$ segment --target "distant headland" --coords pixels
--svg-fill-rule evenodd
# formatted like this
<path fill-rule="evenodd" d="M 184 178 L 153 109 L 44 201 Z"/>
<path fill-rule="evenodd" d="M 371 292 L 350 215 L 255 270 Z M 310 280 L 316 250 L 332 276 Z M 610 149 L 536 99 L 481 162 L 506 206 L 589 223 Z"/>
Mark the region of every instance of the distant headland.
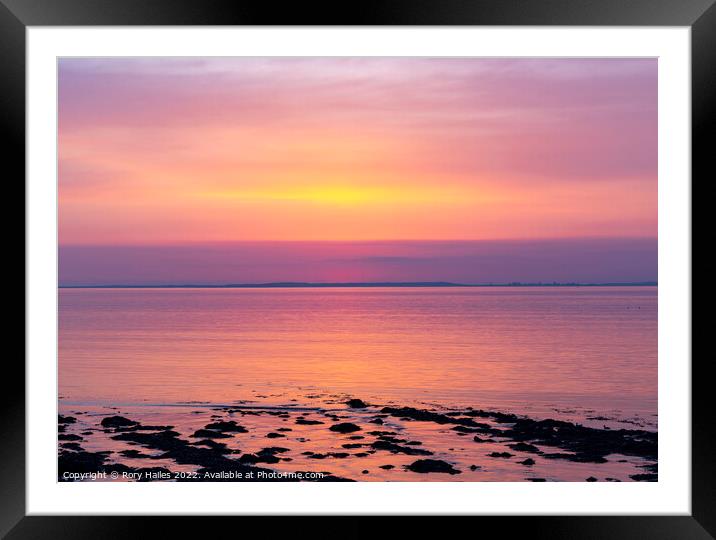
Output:
<path fill-rule="evenodd" d="M 656 281 L 633 282 L 587 283 L 569 282 L 519 282 L 497 283 L 481 283 L 469 284 L 439 281 L 427 281 L 425 282 L 330 282 L 326 283 L 316 282 L 279 282 L 257 283 L 199 284 L 119 284 L 97 285 L 59 285 L 59 288 L 69 288 L 137 289 L 135 288 L 158 289 L 193 288 L 219 289 L 224 288 L 244 289 L 267 288 L 350 288 L 423 287 L 605 287 L 628 286 L 658 286 Z"/>

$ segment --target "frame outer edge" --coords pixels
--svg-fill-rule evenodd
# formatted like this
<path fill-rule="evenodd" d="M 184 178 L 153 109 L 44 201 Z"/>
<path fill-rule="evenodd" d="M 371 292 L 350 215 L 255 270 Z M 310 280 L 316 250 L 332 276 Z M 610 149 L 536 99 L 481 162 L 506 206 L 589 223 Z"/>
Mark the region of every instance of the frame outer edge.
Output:
<path fill-rule="evenodd" d="M 652 540 L 708 540 L 712 538 L 694 518 L 686 516 L 655 517 L 621 516 L 558 517 L 554 516 L 510 517 L 451 517 L 443 516 L 432 520 L 431 526 L 440 523 L 442 532 L 456 523 L 479 531 L 480 536 L 492 538 L 528 538 L 532 540 L 574 540 L 578 538 L 626 540 L 641 538 Z M 8 536 L 7 540 L 50 538 L 54 540 L 75 540 L 79 538 L 101 538 L 105 540 L 119 540 L 127 538 L 205 538 L 208 531 L 231 531 L 236 536 L 237 524 L 241 531 L 246 525 L 266 526 L 266 517 L 228 517 L 224 516 L 204 517 L 187 516 L 163 517 L 79 517 L 75 516 L 55 517 L 34 516 L 23 519 Z M 294 516 L 270 520 L 271 537 L 309 538 L 313 540 L 339 538 L 346 540 L 371 538 L 378 530 L 385 538 L 426 537 L 426 516 L 413 516 L 410 521 L 371 516 L 367 517 L 339 516 L 322 517 L 310 516 Z"/>
<path fill-rule="evenodd" d="M 0 61 L 3 73 L 0 79 L 0 124 L 5 141 L 3 147 L 3 167 L 6 188 L 17 186 L 15 193 L 8 192 L 6 201 L 10 203 L 7 207 L 19 208 L 21 203 L 15 197 L 21 186 L 22 212 L 24 217 L 25 155 L 25 25 L 4 4 L 0 3 Z M 4 438 L 0 447 L 0 538 L 25 516 L 25 393 L 24 350 L 21 363 L 16 347 L 5 358 L 3 378 L 7 383 L 0 394 L 0 434 Z M 18 227 L 17 215 L 9 213 L 3 216 L 6 232 L 17 231 Z M 25 257 L 22 258 L 23 277 L 19 278 L 25 292 Z M 19 243 L 19 233 L 7 235 Z M 19 295 L 20 288 L 11 287 L 11 293 Z M 22 324 L 24 325 L 26 312 L 22 310 Z M 12 265 L 19 265 L 20 261 L 15 259 Z M 19 269 L 13 273 L 19 275 Z"/>
<path fill-rule="evenodd" d="M 1 0 L 27 26 L 99 25 L 509 25 L 574 25 L 581 26 L 600 25 L 621 26 L 636 25 L 659 26 L 691 26 L 714 0 L 365 0 L 350 5 L 322 0 L 299 3 L 246 0 Z"/>
<path fill-rule="evenodd" d="M 697 200 L 693 195 L 695 182 L 698 177 L 702 187 L 713 178 L 713 138 L 716 126 L 716 4 L 712 4 L 693 25 L 691 31 L 692 79 L 692 203 Z M 697 359 L 692 356 L 692 514 L 711 536 L 716 538 L 716 453 L 714 446 L 716 431 L 713 416 L 713 405 L 709 398 L 713 392 L 713 373 L 709 374 L 710 360 L 707 355 Z M 708 241 L 715 240 L 713 224 L 695 222 L 692 208 L 692 231 L 709 231 Z M 696 320 L 692 314 L 692 351 L 694 330 Z M 693 237 L 692 233 L 692 276 L 693 272 Z M 709 276 L 701 275 L 704 284 Z M 707 301 L 705 297 L 699 302 L 703 305 Z M 708 320 L 702 319 L 704 326 Z M 706 333 L 703 327 L 701 334 Z"/>
<path fill-rule="evenodd" d="M 25 177 L 25 132 L 25 25 L 102 24 L 179 24 L 176 19 L 187 18 L 191 22 L 192 10 L 183 10 L 183 14 L 172 15 L 162 6 L 150 13 L 141 9 L 123 11 L 116 3 L 102 14 L 90 8 L 82 15 L 80 7 L 87 6 L 82 0 L 54 3 L 55 9 L 51 9 L 51 3 L 41 0 L 23 5 L 17 0 L 1 0 L 0 5 L 0 56 L 6 76 L 0 77 L 0 109 L 5 113 L 1 120 L 4 132 L 10 135 L 6 148 L 10 163 L 15 165 L 14 177 Z M 672 12 L 665 22 L 663 9 L 639 22 L 634 18 L 633 9 L 626 10 L 629 21 L 616 24 L 692 24 L 692 176 L 705 176 L 710 154 L 707 135 L 713 134 L 716 90 L 716 6 L 713 0 L 689 0 L 681 4 L 671 3 Z M 32 521 L 55 521 L 60 518 L 25 518 L 25 392 L 23 384 L 0 394 L 0 404 L 4 413 L 0 416 L 0 431 L 5 437 L 4 444 L 0 445 L 0 537 L 4 537 L 14 526 L 18 534 Z M 711 511 L 716 505 L 716 462 L 712 446 L 714 429 L 708 408 L 693 407 L 693 514 L 705 533 L 713 537 L 716 530 L 716 515 Z M 710 383 L 704 364 L 693 363 L 693 395 L 705 396 L 710 394 Z M 392 10 L 383 11 L 384 19 L 395 19 L 384 24 L 400 24 L 400 16 L 392 17 L 388 14 L 405 12 L 394 3 Z M 571 22 L 558 15 L 556 24 L 577 24 L 590 16 L 577 14 Z M 197 3 L 188 2 L 183 6 L 194 5 L 193 13 L 205 24 L 209 24 L 203 10 L 197 8 Z M 524 12 L 518 24 L 537 24 L 539 18 Z M 425 24 L 426 4 L 420 1 L 420 11 L 417 24 Z M 435 17 L 433 24 L 456 24 L 447 21 L 439 22 L 445 17 Z M 228 24 L 238 24 L 239 17 L 231 17 Z M 474 17 L 471 13 L 462 24 L 470 24 Z M 245 25 L 254 18 L 248 10 Z M 64 15 L 55 10 L 62 7 L 68 9 Z M 507 18 L 515 12 L 508 8 Z M 687 23 L 684 19 L 686 14 L 691 17 Z M 555 5 L 549 0 L 544 4 Z M 416 24 L 406 21 L 401 24 Z"/>

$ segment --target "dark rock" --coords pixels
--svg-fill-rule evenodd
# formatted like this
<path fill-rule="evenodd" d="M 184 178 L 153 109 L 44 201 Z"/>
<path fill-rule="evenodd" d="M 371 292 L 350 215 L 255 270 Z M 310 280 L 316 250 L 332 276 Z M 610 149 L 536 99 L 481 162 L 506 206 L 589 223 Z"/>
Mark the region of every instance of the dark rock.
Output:
<path fill-rule="evenodd" d="M 285 437 L 285 435 L 281 433 L 280 433 L 271 432 L 266 435 L 267 438 L 280 438 Z"/>
<path fill-rule="evenodd" d="M 224 432 L 248 433 L 248 431 L 243 426 L 239 425 L 234 421 L 220 421 L 212 423 L 206 425 L 204 429 L 209 429 Z"/>
<path fill-rule="evenodd" d="M 350 454 L 343 452 L 330 452 L 325 454 L 317 453 L 313 454 L 308 457 L 311 459 L 324 459 L 330 457 L 341 459 L 347 458 Z"/>
<path fill-rule="evenodd" d="M 452 465 L 442 460 L 426 459 L 422 459 L 414 462 L 409 465 L 405 466 L 406 469 L 417 473 L 445 473 L 453 475 L 461 472 L 453 467 Z"/>
<path fill-rule="evenodd" d="M 395 468 L 395 466 L 390 464 L 385 464 L 387 465 L 383 465 L 379 466 L 381 469 L 390 470 Z"/>
<path fill-rule="evenodd" d="M 487 453 L 488 457 L 499 458 L 510 458 L 514 455 L 508 452 L 493 452 L 489 454 L 488 455 Z"/>
<path fill-rule="evenodd" d="M 64 424 L 65 425 L 69 424 L 76 423 L 77 419 L 71 416 L 66 416 L 58 415 L 58 424 L 62 425 Z"/>
<path fill-rule="evenodd" d="M 74 434 L 67 434 L 61 433 L 59 434 L 58 435 L 58 440 L 61 441 L 82 441 L 83 439 L 82 437 Z"/>
<path fill-rule="evenodd" d="M 301 425 L 316 425 L 323 424 L 325 423 L 320 421 L 314 420 L 309 420 L 301 418 L 298 418 L 295 422 L 296 424 Z"/>
<path fill-rule="evenodd" d="M 470 470 L 473 471 L 480 469 L 482 467 L 473 464 L 473 465 L 470 466 Z"/>
<path fill-rule="evenodd" d="M 232 436 L 227 434 L 212 430 L 206 429 L 199 429 L 192 434 L 191 437 L 196 438 L 212 439 L 225 438 L 232 438 Z"/>
<path fill-rule="evenodd" d="M 106 463 L 107 456 L 111 452 L 63 452 L 58 455 L 58 480 L 63 481 L 74 481 L 74 479 L 65 478 L 65 473 L 111 473 L 115 472 L 120 473 L 140 473 L 139 481 L 150 480 L 169 479 L 169 470 L 160 467 L 144 468 L 134 469 L 123 464 L 113 463 Z M 161 478 L 159 474 L 165 474 Z"/>
<path fill-rule="evenodd" d="M 359 448 L 363 446 L 363 444 L 359 443 L 349 443 L 341 445 L 344 448 L 348 449 L 352 449 Z"/>
<path fill-rule="evenodd" d="M 330 426 L 329 430 L 340 433 L 351 433 L 362 430 L 361 428 L 353 423 L 345 422 L 347 423 L 341 423 Z"/>
<path fill-rule="evenodd" d="M 598 481 L 596 477 L 591 476 L 586 479 L 587 482 L 596 482 Z"/>
<path fill-rule="evenodd" d="M 512 423 L 516 421 L 519 417 L 517 415 L 509 413 L 504 413 L 496 411 L 492 411 L 476 410 L 469 409 L 459 414 L 464 416 L 471 417 L 490 418 L 494 420 L 499 423 Z"/>
<path fill-rule="evenodd" d="M 177 438 L 179 434 L 174 431 L 162 431 L 164 432 L 152 433 L 132 432 L 122 433 L 112 436 L 112 439 L 136 443 L 144 445 L 157 450 L 169 450 L 181 446 L 188 445 L 188 442 Z"/>
<path fill-rule="evenodd" d="M 417 409 L 410 407 L 403 407 L 399 408 L 385 407 L 380 412 L 396 417 L 403 418 L 408 418 L 414 420 L 434 422 L 440 424 L 457 424 L 475 427 L 475 422 L 468 418 L 466 419 L 456 418 L 446 415 L 425 410 Z"/>
<path fill-rule="evenodd" d="M 520 418 L 515 421 L 513 426 L 504 432 L 504 436 L 511 438 L 516 441 L 528 441 L 539 444 L 554 446 L 578 454 L 580 458 L 574 461 L 604 463 L 598 459 L 610 454 L 619 454 L 637 456 L 649 459 L 656 459 L 658 452 L 657 433 L 640 430 L 609 430 L 586 427 L 581 425 L 563 421 L 548 419 L 539 421 L 525 418 Z"/>
<path fill-rule="evenodd" d="M 476 423 L 476 427 L 468 427 L 460 425 L 454 427 L 450 430 L 465 434 L 474 433 L 480 433 L 491 432 L 495 429 L 486 424 Z"/>
<path fill-rule="evenodd" d="M 253 464 L 259 463 L 274 464 L 279 462 L 281 460 L 273 454 L 265 454 L 261 455 L 251 454 L 244 454 L 240 456 L 239 461 L 240 463 Z"/>
<path fill-rule="evenodd" d="M 636 481 L 641 481 L 654 482 L 658 481 L 658 474 L 652 473 L 641 473 L 639 474 L 630 475 L 630 478 Z"/>
<path fill-rule="evenodd" d="M 198 441 L 191 443 L 196 446 L 205 446 L 219 452 L 226 454 L 235 453 L 235 450 L 229 449 L 225 443 L 220 443 L 210 439 L 206 439 Z"/>
<path fill-rule="evenodd" d="M 362 474 L 369 474 L 369 470 L 364 470 L 363 469 Z"/>
<path fill-rule="evenodd" d="M 586 454 L 579 454 L 557 453 L 550 453 L 548 454 L 543 454 L 542 457 L 549 459 L 564 459 L 570 461 L 584 463 L 606 463 L 608 460 L 600 455 Z"/>
<path fill-rule="evenodd" d="M 107 457 L 107 453 L 81 451 L 77 452 L 73 452 L 61 451 L 58 455 L 58 480 L 63 481 L 68 481 L 63 476 L 64 472 L 71 473 L 91 473 L 104 472 L 104 467 Z"/>
<path fill-rule="evenodd" d="M 389 435 L 380 435 L 379 434 L 378 439 L 390 442 L 397 443 L 407 443 L 406 439 L 397 438 Z"/>
<path fill-rule="evenodd" d="M 535 462 L 532 458 L 528 458 L 518 463 L 528 466 L 534 465 L 535 463 Z"/>
<path fill-rule="evenodd" d="M 205 469 L 215 471 L 228 470 L 257 471 L 224 456 L 222 452 L 211 448 L 199 448 L 182 439 L 178 438 L 179 433 L 172 431 L 164 431 L 155 433 L 135 432 L 127 432 L 114 435 L 112 439 L 137 443 L 155 450 L 160 450 L 165 452 L 157 457 L 163 459 L 172 459 L 179 464 L 185 464 L 198 465 Z"/>
<path fill-rule="evenodd" d="M 371 423 L 381 425 L 385 424 L 384 423 L 384 421 L 380 418 L 375 418 L 369 421 L 369 423 Z"/>
<path fill-rule="evenodd" d="M 284 453 L 289 451 L 289 449 L 288 448 L 280 447 L 268 447 L 263 449 L 258 452 L 259 455 L 274 455 L 278 453 Z"/>
<path fill-rule="evenodd" d="M 359 399 L 351 399 L 345 403 L 351 408 L 364 408 L 368 407 L 368 404 Z"/>
<path fill-rule="evenodd" d="M 518 451 L 533 453 L 540 453 L 540 449 L 534 445 L 522 442 L 507 445 L 512 449 Z"/>
<path fill-rule="evenodd" d="M 376 450 L 386 450 L 392 453 L 401 453 L 409 455 L 432 455 L 432 452 L 425 450 L 406 446 L 402 446 L 393 442 L 384 440 L 376 440 L 371 445 L 372 448 Z"/>
<path fill-rule="evenodd" d="M 64 443 L 60 446 L 64 449 L 75 451 L 83 451 L 83 449 L 78 443 L 72 442 L 67 442 L 69 443 Z"/>
<path fill-rule="evenodd" d="M 124 417 L 119 416 L 104 417 L 100 423 L 103 427 L 108 428 L 114 428 L 135 426 L 139 425 L 139 423 L 128 419 Z"/>
<path fill-rule="evenodd" d="M 119 452 L 119 454 L 125 457 L 132 458 L 151 458 L 152 456 L 148 454 L 143 453 L 133 449 L 127 449 Z"/>
<path fill-rule="evenodd" d="M 164 431 L 168 430 L 173 429 L 173 426 L 167 425 L 144 425 L 139 424 L 130 426 L 122 427 L 118 427 L 114 429 L 114 432 L 117 433 L 133 431 Z"/>

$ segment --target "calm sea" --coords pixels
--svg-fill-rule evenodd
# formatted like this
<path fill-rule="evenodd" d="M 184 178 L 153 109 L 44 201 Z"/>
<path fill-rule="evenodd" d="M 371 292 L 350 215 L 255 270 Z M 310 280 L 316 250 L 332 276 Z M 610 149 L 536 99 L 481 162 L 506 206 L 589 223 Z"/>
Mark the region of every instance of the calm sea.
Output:
<path fill-rule="evenodd" d="M 529 288 L 146 289 L 60 289 L 59 294 L 59 390 L 61 398 L 77 402 L 121 403 L 234 402 L 260 393 L 266 399 L 292 390 L 303 393 L 311 389 L 347 393 L 361 398 L 467 406 L 500 406 L 504 408 L 575 407 L 655 415 L 657 391 L 657 287 Z"/>

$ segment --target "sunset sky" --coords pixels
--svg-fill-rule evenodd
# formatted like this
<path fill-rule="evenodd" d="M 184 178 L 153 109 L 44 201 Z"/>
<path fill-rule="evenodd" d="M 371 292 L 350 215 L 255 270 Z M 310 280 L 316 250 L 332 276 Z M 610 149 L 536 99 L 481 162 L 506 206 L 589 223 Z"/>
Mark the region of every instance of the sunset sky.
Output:
<path fill-rule="evenodd" d="M 635 281 L 656 280 L 657 188 L 657 59 L 642 59 L 202 58 L 164 59 L 60 59 L 59 64 L 59 227 L 61 284 L 255 282 L 285 280 L 318 281 L 409 281 L 413 280 L 504 281 Z"/>

